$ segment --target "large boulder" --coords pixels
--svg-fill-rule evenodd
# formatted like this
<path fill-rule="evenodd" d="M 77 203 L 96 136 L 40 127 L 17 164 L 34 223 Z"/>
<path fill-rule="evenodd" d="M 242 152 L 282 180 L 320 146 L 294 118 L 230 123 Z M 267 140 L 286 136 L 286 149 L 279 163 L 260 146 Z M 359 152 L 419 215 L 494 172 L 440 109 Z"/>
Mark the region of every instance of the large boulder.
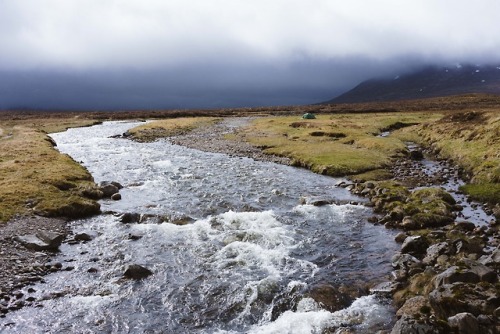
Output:
<path fill-rule="evenodd" d="M 404 305 L 398 310 L 396 314 L 398 317 L 407 316 L 418 317 L 422 315 L 422 313 L 427 314 L 430 310 L 429 303 L 427 297 L 421 296 L 416 296 L 405 301 Z"/>
<path fill-rule="evenodd" d="M 499 246 L 488 255 L 483 255 L 479 260 L 480 264 L 496 267 L 500 267 L 500 246 Z"/>
<path fill-rule="evenodd" d="M 459 313 L 466 312 L 478 316 L 482 314 L 492 314 L 500 305 L 500 299 L 494 285 L 488 283 L 476 284 L 458 282 L 451 284 L 445 284 L 434 290 L 429 295 L 429 302 L 437 317 L 442 319 L 446 319 Z"/>
<path fill-rule="evenodd" d="M 476 283 L 480 282 L 480 277 L 474 272 L 470 270 L 466 269 L 465 270 L 457 266 L 452 266 L 443 272 L 438 275 L 434 278 L 434 285 L 436 289 L 443 285 L 457 283 L 455 282 L 472 283 Z"/>
<path fill-rule="evenodd" d="M 450 284 L 458 282 L 469 283 L 477 283 L 481 282 L 496 283 L 498 279 L 496 272 L 490 268 L 478 262 L 466 259 L 460 262 L 461 266 L 452 266 L 440 274 L 435 277 L 434 282 L 435 289 L 444 284 Z"/>

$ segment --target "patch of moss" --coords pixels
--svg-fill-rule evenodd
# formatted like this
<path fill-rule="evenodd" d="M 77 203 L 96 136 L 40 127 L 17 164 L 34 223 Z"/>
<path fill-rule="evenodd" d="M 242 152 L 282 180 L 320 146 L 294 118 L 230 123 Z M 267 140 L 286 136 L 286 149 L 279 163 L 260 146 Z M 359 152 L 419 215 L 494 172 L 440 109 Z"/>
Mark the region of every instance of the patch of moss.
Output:
<path fill-rule="evenodd" d="M 377 181 L 386 180 L 392 177 L 392 174 L 386 169 L 381 169 L 375 169 L 367 172 L 356 174 L 350 176 L 350 179 L 356 180 L 360 180 L 362 182 L 369 181 L 369 180 L 373 181 Z"/>

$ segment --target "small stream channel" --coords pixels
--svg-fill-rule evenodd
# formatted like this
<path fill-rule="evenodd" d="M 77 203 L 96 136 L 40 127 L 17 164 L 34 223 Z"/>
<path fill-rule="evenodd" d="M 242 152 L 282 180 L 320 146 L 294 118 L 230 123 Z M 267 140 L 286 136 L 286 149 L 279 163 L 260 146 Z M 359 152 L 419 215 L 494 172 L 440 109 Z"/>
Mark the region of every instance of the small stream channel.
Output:
<path fill-rule="evenodd" d="M 316 286 L 363 288 L 387 279 L 391 270 L 390 259 L 397 248 L 393 232 L 367 223 L 372 210 L 358 203 L 365 201 L 336 186 L 339 180 L 292 167 L 188 149 L 162 141 L 144 144 L 110 136 L 123 133 L 137 123 L 108 122 L 94 127 L 74 129 L 52 135 L 60 151 L 68 154 L 88 168 L 96 181 L 117 181 L 123 185 L 121 201 L 101 201 L 102 211 L 110 213 L 70 223 L 74 233 L 84 232 L 95 237 L 90 242 L 76 244 L 64 243 L 55 261 L 62 263 L 62 270 L 45 277 L 43 282 L 33 286 L 31 295 L 40 302 L 38 307 L 27 307 L 7 315 L 3 322 L 12 325 L 2 328 L 8 333 L 320 333 L 326 328 L 347 327 L 359 333 L 371 333 L 379 329 L 389 328 L 394 321 L 394 311 L 387 299 L 373 295 L 362 295 L 346 308 L 330 312 L 306 295 Z M 119 215 L 126 212 L 162 216 L 166 219 L 189 219 L 191 223 L 184 225 L 161 222 L 123 224 Z M 124 269 L 132 263 L 150 268 L 154 275 L 139 281 L 123 279 Z M 301 198 L 328 198 L 338 204 L 319 206 L 299 204 Z"/>

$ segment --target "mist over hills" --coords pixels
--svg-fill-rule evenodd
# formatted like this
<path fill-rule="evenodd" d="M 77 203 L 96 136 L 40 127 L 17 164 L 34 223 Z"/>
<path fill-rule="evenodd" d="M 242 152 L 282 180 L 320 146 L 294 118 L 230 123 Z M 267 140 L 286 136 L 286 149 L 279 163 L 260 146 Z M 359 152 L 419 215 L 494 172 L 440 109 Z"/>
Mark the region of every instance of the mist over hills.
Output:
<path fill-rule="evenodd" d="M 363 82 L 352 89 L 324 103 L 350 103 L 384 101 L 393 101 L 434 97 L 456 95 L 470 93 L 477 93 L 500 94 L 500 66 L 496 65 L 465 65 L 457 64 L 453 66 L 428 66 L 420 70 L 413 72 L 396 76 L 391 78 L 383 78 L 371 79 Z"/>

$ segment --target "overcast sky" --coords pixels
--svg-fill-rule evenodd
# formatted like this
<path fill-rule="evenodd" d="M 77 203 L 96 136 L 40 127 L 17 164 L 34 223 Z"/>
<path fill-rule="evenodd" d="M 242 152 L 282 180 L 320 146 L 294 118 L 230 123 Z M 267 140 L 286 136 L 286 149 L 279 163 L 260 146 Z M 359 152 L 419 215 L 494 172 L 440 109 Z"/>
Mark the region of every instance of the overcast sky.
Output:
<path fill-rule="evenodd" d="M 0 108 L 19 107 L 98 109 L 117 108 L 180 108 L 302 104 L 318 102 L 332 98 L 363 80 L 382 75 L 395 75 L 426 63 L 490 63 L 500 61 L 500 0 L 301 0 L 0 0 Z"/>

